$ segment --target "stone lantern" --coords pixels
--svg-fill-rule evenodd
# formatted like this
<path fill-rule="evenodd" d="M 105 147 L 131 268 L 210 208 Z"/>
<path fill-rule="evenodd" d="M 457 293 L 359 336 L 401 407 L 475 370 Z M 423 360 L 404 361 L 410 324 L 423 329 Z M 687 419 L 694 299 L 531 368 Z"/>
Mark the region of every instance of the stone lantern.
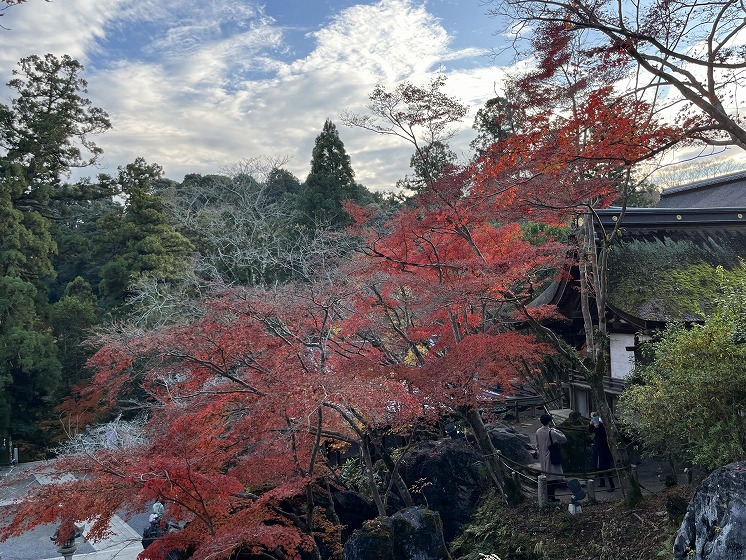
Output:
<path fill-rule="evenodd" d="M 75 524 L 71 518 L 65 518 L 61 523 L 54 535 L 50 538 L 57 546 L 57 551 L 63 556 L 65 560 L 71 560 L 77 548 L 76 537 L 81 536 L 81 531 Z"/>

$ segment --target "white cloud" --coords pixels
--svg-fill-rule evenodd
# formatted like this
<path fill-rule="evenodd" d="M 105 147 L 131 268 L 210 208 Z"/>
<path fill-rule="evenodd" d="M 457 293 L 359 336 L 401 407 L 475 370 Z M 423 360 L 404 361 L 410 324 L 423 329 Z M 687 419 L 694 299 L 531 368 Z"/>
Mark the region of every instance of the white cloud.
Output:
<path fill-rule="evenodd" d="M 8 29 L 0 30 L 0 36 L 4 39 L 3 47 L 0 51 L 0 66 L 3 78 L 9 75 L 10 71 L 21 58 L 34 54 L 42 55 L 49 53 L 61 55 L 66 53 L 84 63 L 88 60 L 88 55 L 96 50 L 98 41 L 104 37 L 106 25 L 120 12 L 121 6 L 125 5 L 125 0 L 81 0 L 46 2 L 39 0 L 32 0 L 28 3 L 12 7 L 5 11 L 1 23 Z"/>
<path fill-rule="evenodd" d="M 2 22 L 11 27 L 14 49 L 4 57 L 15 57 L 8 67 L 30 52 L 22 50 L 34 44 L 36 52 L 69 53 L 86 64 L 91 99 L 111 114 L 114 129 L 96 140 L 104 150 L 104 164 L 109 172 L 141 155 L 163 166 L 167 176 L 179 180 L 186 173 L 212 173 L 241 159 L 262 156 L 292 156 L 287 168 L 303 180 L 308 172 L 312 146 L 327 117 L 337 122 L 343 110 L 363 111 L 369 93 L 377 82 L 392 88 L 403 79 L 422 84 L 439 69 L 449 76 L 448 91 L 473 106 L 472 113 L 490 97 L 499 72 L 490 66 L 489 56 L 474 49 L 454 51 L 444 27 L 421 3 L 408 0 L 386 0 L 349 7 L 304 39 L 309 42 L 305 50 L 289 43 L 289 32 L 252 1 L 228 0 L 194 3 L 172 0 L 125 2 L 118 0 L 68 0 L 49 3 L 32 2 L 14 8 L 14 19 Z M 359 182 L 373 188 L 391 188 L 407 171 L 412 147 L 365 131 L 339 127 Z M 126 43 L 127 50 L 99 52 L 104 39 L 134 32 L 140 43 Z M 453 143 L 456 150 L 464 149 L 472 135 L 467 134 Z M 302 58 L 288 61 L 288 53 L 300 50 L 310 53 Z M 467 132 L 471 125 L 470 119 L 462 125 Z"/>

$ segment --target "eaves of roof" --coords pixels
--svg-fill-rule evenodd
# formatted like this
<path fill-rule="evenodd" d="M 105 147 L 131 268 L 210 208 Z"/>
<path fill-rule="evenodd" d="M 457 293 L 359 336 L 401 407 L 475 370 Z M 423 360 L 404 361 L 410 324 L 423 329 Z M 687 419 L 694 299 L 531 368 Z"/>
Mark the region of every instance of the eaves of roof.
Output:
<path fill-rule="evenodd" d="M 600 223 L 606 229 L 613 228 L 621 219 L 621 226 L 627 228 L 672 229 L 691 227 L 714 226 L 721 226 L 737 224 L 746 226 L 746 208 L 626 208 L 612 207 L 595 212 Z"/>

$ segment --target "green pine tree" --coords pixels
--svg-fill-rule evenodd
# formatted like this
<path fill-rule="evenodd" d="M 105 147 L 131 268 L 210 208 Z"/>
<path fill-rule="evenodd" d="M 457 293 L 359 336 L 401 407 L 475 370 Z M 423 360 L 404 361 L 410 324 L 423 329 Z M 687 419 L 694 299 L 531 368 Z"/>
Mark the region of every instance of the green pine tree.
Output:
<path fill-rule="evenodd" d="M 71 167 L 80 167 L 95 162 L 102 151 L 91 140 L 91 136 L 110 128 L 109 117 L 86 98 L 87 84 L 80 76 L 83 67 L 69 56 L 58 57 L 49 54 L 43 57 L 33 56 L 22 59 L 7 85 L 16 95 L 9 105 L 0 104 L 0 278 L 0 437 L 11 432 L 14 438 L 40 443 L 43 438 L 37 423 L 50 408 L 60 378 L 61 368 L 54 336 L 48 320 L 48 286 L 56 274 L 52 260 L 57 252 L 52 221 L 65 201 L 80 194 L 62 184 L 62 179 Z"/>

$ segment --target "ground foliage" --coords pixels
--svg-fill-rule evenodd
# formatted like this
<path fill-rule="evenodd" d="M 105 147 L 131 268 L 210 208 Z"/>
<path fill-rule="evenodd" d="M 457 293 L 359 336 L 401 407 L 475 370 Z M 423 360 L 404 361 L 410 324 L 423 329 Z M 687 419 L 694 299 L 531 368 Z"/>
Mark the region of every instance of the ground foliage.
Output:
<path fill-rule="evenodd" d="M 539 509 L 535 501 L 530 500 L 516 506 L 504 505 L 491 494 L 486 497 L 472 522 L 451 546 L 453 560 L 481 560 L 491 553 L 503 560 L 651 560 L 671 557 L 674 537 L 684 513 L 669 514 L 670 502 L 690 501 L 695 486 L 675 486 L 654 494 L 649 494 L 636 508 L 628 509 L 619 502 L 598 502 L 594 504 L 584 504 L 582 513 L 574 516 L 569 515 L 566 504 Z"/>

